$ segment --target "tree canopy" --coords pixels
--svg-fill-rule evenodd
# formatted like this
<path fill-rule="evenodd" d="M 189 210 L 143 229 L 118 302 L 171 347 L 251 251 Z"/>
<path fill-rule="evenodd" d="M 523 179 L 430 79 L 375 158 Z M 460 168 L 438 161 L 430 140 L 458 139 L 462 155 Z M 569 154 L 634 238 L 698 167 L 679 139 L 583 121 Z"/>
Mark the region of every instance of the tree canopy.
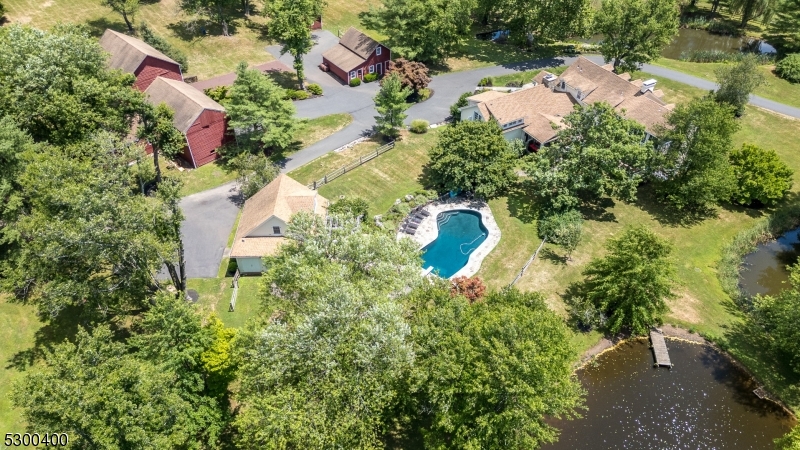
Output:
<path fill-rule="evenodd" d="M 219 25 L 223 36 L 229 36 L 229 23 L 231 11 L 237 7 L 239 0 L 180 0 L 180 8 L 187 12 L 200 15 L 206 18 L 210 21 Z"/>
<path fill-rule="evenodd" d="M 137 137 L 144 139 L 152 146 L 154 167 L 156 175 L 156 183 L 161 183 L 161 169 L 158 156 L 162 155 L 169 159 L 175 159 L 182 151 L 187 144 L 186 137 L 174 125 L 174 112 L 167 104 L 162 102 L 154 108 L 147 105 L 140 117 L 141 125 L 137 129 Z"/>
<path fill-rule="evenodd" d="M 538 230 L 540 237 L 563 247 L 568 252 L 567 259 L 570 259 L 571 254 L 580 242 L 582 235 L 583 218 L 579 211 L 575 210 L 569 210 L 562 213 L 554 213 L 539 219 L 537 223 Z"/>
<path fill-rule="evenodd" d="M 727 105 L 721 105 L 708 98 L 694 100 L 688 104 L 678 105 L 667 118 L 668 126 L 660 133 L 662 142 L 656 166 L 657 182 L 656 189 L 668 202 L 678 209 L 700 210 L 713 208 L 718 202 L 729 199 L 735 185 L 735 181 L 729 158 L 729 154 L 732 148 L 732 136 L 739 129 L 733 115 L 733 108 Z"/>
<path fill-rule="evenodd" d="M 767 37 L 771 43 L 781 50 L 783 53 L 788 54 L 800 52 L 800 0 L 784 0 L 778 4 L 775 16 L 769 25 L 769 29 Z"/>
<path fill-rule="evenodd" d="M 388 63 L 387 74 L 397 73 L 401 80 L 401 84 L 403 88 L 408 88 L 417 93 L 422 89 L 426 88 L 431 80 L 428 68 L 422 63 L 414 61 L 410 61 L 403 58 L 398 58 Z"/>
<path fill-rule="evenodd" d="M 497 1 L 483 0 L 482 3 L 488 4 L 484 9 L 488 15 L 498 17 L 494 24 L 510 32 L 509 39 L 516 44 L 546 43 L 574 36 L 584 35 L 589 28 L 591 13 L 590 1 L 582 0 L 554 0 L 547 2 L 528 0 L 501 0 Z"/>
<path fill-rule="evenodd" d="M 771 20 L 779 3 L 777 0 L 731 0 L 728 5 L 730 12 L 737 15 L 741 15 L 740 27 L 744 28 L 748 25 L 749 21 L 755 19 L 762 19 L 763 22 L 768 24 Z"/>
<path fill-rule="evenodd" d="M 578 108 L 563 119 L 565 127 L 560 130 L 556 139 L 550 146 L 543 147 L 527 166 L 526 171 L 531 179 L 532 191 L 542 198 L 551 211 L 561 211 L 576 208 L 582 199 L 592 202 L 607 196 L 627 201 L 635 199 L 638 186 L 647 172 L 652 153 L 652 141 L 643 142 L 646 134 L 644 127 L 636 121 L 626 118 L 605 102 Z"/>
<path fill-rule="evenodd" d="M 674 297 L 672 289 L 675 269 L 669 258 L 672 251 L 672 245 L 642 226 L 628 229 L 617 238 L 610 239 L 606 245 L 608 253 L 605 257 L 592 260 L 583 273 L 586 277 L 582 288 L 585 298 L 608 316 L 607 327 L 612 334 L 627 329 L 638 335 L 646 334 L 649 327 L 659 324 L 663 316 L 668 310 L 665 300 Z"/>
<path fill-rule="evenodd" d="M 111 8 L 115 12 L 121 15 L 130 33 L 135 33 L 134 23 L 136 14 L 138 14 L 140 4 L 139 0 L 103 0 L 103 4 Z"/>
<path fill-rule="evenodd" d="M 402 82 L 399 74 L 397 72 L 386 75 L 381 82 L 381 87 L 374 99 L 376 109 L 379 115 L 375 117 L 378 131 L 388 137 L 397 137 L 399 133 L 399 128 L 403 126 L 404 119 L 408 116 L 403 112 L 406 108 L 406 99 L 412 92 L 410 88 L 402 86 Z"/>
<path fill-rule="evenodd" d="M 511 186 L 517 177 L 513 169 L 518 156 L 503 136 L 500 128 L 495 121 L 484 122 L 480 121 L 463 121 L 444 129 L 440 134 L 436 145 L 429 150 L 430 162 L 429 168 L 432 181 L 447 190 L 455 191 L 460 190 L 473 191 L 477 196 L 489 199 L 499 195 Z"/>
<path fill-rule="evenodd" d="M 679 23 L 679 10 L 675 0 L 604 0 L 600 9 L 594 19 L 594 31 L 604 36 L 599 48 L 606 62 L 613 61 L 614 69 L 617 73 L 637 71 L 641 65 L 659 57 L 663 48 L 667 46 L 678 33 Z"/>
<path fill-rule="evenodd" d="M 719 87 L 715 93 L 715 96 L 718 102 L 726 103 L 734 107 L 737 116 L 741 116 L 745 112 L 745 107 L 749 101 L 749 95 L 755 91 L 758 87 L 766 83 L 765 78 L 761 72 L 756 57 L 751 54 L 747 54 L 738 63 L 722 65 L 715 70 L 715 73 Z"/>
<path fill-rule="evenodd" d="M 381 7 L 372 9 L 360 15 L 362 22 L 368 28 L 381 31 L 389 36 L 385 44 L 396 54 L 412 60 L 428 63 L 437 63 L 453 55 L 459 48 L 470 31 L 471 20 L 470 15 L 474 7 L 474 0 L 383 0 Z"/>
<path fill-rule="evenodd" d="M 293 67 L 296 71 L 300 88 L 304 88 L 303 56 L 311 50 L 313 43 L 311 39 L 311 26 L 326 6 L 324 0 L 272 0 L 265 3 L 264 14 L 270 18 L 267 30 L 270 37 L 282 44 L 281 54 L 290 53 L 294 59 Z"/>
<path fill-rule="evenodd" d="M 730 155 L 730 160 L 737 185 L 732 199 L 739 204 L 749 205 L 756 201 L 762 204 L 771 206 L 783 198 L 791 190 L 793 171 L 779 157 L 774 150 L 768 150 L 749 144 L 743 144 L 741 148 L 733 150 Z"/>
<path fill-rule="evenodd" d="M 290 100 L 285 99 L 285 92 L 269 78 L 257 70 L 247 68 L 246 63 L 242 62 L 237 67 L 237 77 L 232 86 L 226 102 L 226 112 L 230 119 L 230 125 L 236 132 L 240 139 L 251 144 L 259 144 L 268 149 L 284 150 L 294 141 L 294 137 L 298 127 L 298 122 L 295 117 L 296 109 Z"/>

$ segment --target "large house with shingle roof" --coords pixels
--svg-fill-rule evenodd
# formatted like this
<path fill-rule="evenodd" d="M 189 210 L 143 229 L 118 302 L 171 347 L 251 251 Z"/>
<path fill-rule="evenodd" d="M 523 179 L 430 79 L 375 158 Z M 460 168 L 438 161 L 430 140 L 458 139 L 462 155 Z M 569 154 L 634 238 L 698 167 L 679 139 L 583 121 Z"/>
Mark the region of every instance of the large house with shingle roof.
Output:
<path fill-rule="evenodd" d="M 292 216 L 301 211 L 323 215 L 327 213 L 328 201 L 314 190 L 310 189 L 284 174 L 280 174 L 278 177 L 246 201 L 239 221 L 230 255 L 231 258 L 236 260 L 239 271 L 244 274 L 261 273 L 264 269 L 262 257 L 276 254 L 280 246 L 285 240 L 286 228 Z"/>
<path fill-rule="evenodd" d="M 366 74 L 373 73 L 381 76 L 386 71 L 388 63 L 391 59 L 391 50 L 351 26 L 342 37 L 337 45 L 323 53 L 323 62 L 322 66 L 348 84 L 351 79 L 358 78 L 362 80 Z"/>
<path fill-rule="evenodd" d="M 133 86 L 144 92 L 157 77 L 162 77 L 180 81 L 183 81 L 180 64 L 141 40 L 112 30 L 107 29 L 99 41 L 101 47 L 110 54 L 109 64 L 111 68 L 134 74 L 137 78 Z"/>
<path fill-rule="evenodd" d="M 576 105 L 585 105 L 597 102 L 606 102 L 629 118 L 637 121 L 645 127 L 648 138 L 656 133 L 658 126 L 664 123 L 667 113 L 675 107 L 662 101 L 663 92 L 655 89 L 655 80 L 640 80 L 630 81 L 630 74 L 613 74 L 611 65 L 600 66 L 581 56 L 560 76 L 542 70 L 533 80 L 531 84 L 513 92 L 485 91 L 467 98 L 469 104 L 461 109 L 461 120 L 496 120 L 503 130 L 503 134 L 508 140 L 521 139 L 532 149 L 536 149 L 553 141 L 563 124 L 563 117 L 572 112 Z"/>
<path fill-rule="evenodd" d="M 233 134 L 228 129 L 228 120 L 226 116 L 224 107 L 207 96 L 202 92 L 183 82 L 158 76 L 145 91 L 147 101 L 155 106 L 163 102 L 167 104 L 174 112 L 174 126 L 186 136 L 186 145 L 184 149 L 183 158 L 196 168 L 218 159 L 217 149 L 226 143 L 234 139 Z M 148 144 L 148 153 L 150 149 Z"/>

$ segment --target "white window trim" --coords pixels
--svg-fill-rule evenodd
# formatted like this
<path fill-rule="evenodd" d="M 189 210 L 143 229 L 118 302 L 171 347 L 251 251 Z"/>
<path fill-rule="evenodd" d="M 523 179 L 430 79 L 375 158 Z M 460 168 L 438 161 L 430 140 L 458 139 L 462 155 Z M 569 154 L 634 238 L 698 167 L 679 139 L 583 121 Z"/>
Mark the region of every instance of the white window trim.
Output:
<path fill-rule="evenodd" d="M 350 79 L 356 78 L 357 74 L 356 71 L 351 71 L 349 74 Z"/>
<path fill-rule="evenodd" d="M 374 65 L 370 65 L 369 68 L 369 73 L 372 74 L 375 72 L 375 67 Z"/>
<path fill-rule="evenodd" d="M 376 55 L 379 56 L 381 55 L 381 52 L 382 50 L 380 46 L 379 45 L 376 49 Z"/>

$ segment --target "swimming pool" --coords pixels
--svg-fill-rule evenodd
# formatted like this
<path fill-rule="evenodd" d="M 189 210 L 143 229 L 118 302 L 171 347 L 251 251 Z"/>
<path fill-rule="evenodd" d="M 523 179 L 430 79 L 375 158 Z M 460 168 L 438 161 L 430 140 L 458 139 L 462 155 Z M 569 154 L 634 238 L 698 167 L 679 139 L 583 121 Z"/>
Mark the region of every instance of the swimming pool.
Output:
<path fill-rule="evenodd" d="M 436 218 L 438 231 L 438 235 L 435 240 L 423 248 L 423 268 L 433 267 L 433 272 L 444 278 L 449 278 L 467 264 L 470 254 L 484 242 L 488 235 L 488 231 L 482 222 L 480 213 L 468 210 L 450 210 L 438 214 Z"/>

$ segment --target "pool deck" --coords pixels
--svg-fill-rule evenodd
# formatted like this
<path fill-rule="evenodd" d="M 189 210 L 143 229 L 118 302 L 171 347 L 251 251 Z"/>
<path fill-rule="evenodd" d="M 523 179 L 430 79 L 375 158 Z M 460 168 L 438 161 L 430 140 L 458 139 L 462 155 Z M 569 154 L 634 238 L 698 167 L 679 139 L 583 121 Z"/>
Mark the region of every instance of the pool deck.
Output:
<path fill-rule="evenodd" d="M 399 239 L 403 237 L 411 239 L 417 243 L 420 249 L 434 241 L 438 235 L 438 230 L 436 218 L 439 213 L 452 210 L 470 210 L 480 213 L 482 222 L 488 231 L 488 236 L 482 244 L 470 254 L 467 264 L 450 278 L 462 276 L 470 277 L 477 273 L 483 260 L 495 247 L 499 241 L 501 236 L 500 230 L 487 203 L 481 201 L 456 198 L 432 203 L 424 208 L 431 215 L 423 219 L 413 236 L 401 232 L 397 235 Z"/>

